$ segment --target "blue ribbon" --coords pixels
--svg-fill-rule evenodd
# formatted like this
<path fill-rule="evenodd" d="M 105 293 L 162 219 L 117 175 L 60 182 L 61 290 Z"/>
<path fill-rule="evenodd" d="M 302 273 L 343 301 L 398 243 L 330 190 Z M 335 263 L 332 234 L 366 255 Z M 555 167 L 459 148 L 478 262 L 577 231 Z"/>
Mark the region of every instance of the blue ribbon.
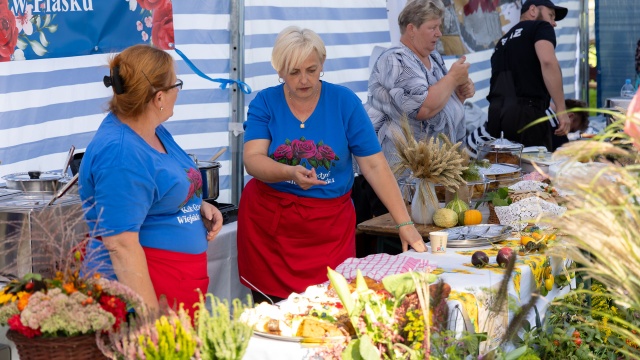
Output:
<path fill-rule="evenodd" d="M 238 79 L 234 80 L 232 79 L 214 78 L 216 79 L 210 77 L 205 74 L 193 64 L 191 60 L 189 60 L 185 54 L 176 48 L 174 48 L 175 52 L 179 55 L 192 70 L 196 74 L 201 77 L 208 80 L 221 83 L 220 88 L 225 90 L 229 84 L 236 83 L 239 88 L 242 92 L 246 94 L 250 94 L 252 90 L 249 85 L 242 81 Z"/>

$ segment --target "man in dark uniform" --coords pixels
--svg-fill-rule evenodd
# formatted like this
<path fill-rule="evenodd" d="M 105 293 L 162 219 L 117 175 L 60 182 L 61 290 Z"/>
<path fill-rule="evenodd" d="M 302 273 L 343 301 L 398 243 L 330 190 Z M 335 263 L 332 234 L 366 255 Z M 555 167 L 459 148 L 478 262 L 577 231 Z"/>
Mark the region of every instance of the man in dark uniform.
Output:
<path fill-rule="evenodd" d="M 565 112 L 565 103 L 561 69 L 555 54 L 556 38 L 554 30 L 556 23 L 564 18 L 569 10 L 556 6 L 549 0 L 527 0 L 522 6 L 520 22 L 504 35 L 498 43 L 491 58 L 492 74 L 490 82 L 490 92 L 486 99 L 490 102 L 487 129 L 491 136 L 498 138 L 504 133 L 504 138 L 529 146 L 546 146 L 551 152 L 552 146 L 552 133 L 561 136 L 567 134 L 570 128 L 570 119 Z M 559 125 L 554 132 L 548 120 L 521 131 L 527 124 L 546 115 L 545 111 L 550 106 L 550 98 L 555 103 Z"/>

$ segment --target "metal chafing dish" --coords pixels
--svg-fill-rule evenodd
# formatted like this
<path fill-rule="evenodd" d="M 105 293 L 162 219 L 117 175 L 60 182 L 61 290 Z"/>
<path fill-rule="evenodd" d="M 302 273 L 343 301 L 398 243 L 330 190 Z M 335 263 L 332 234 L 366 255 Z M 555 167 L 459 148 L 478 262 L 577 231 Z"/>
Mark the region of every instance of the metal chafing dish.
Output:
<path fill-rule="evenodd" d="M 88 229 L 83 217 L 81 201 L 78 195 L 68 194 L 56 199 L 54 203 L 49 205 L 56 195 L 52 193 L 40 192 L 16 192 L 9 189 L 0 189 L 0 275 L 9 278 L 21 277 L 30 272 L 40 273 L 44 276 L 53 275 L 54 261 L 68 255 L 71 247 L 83 239 Z"/>

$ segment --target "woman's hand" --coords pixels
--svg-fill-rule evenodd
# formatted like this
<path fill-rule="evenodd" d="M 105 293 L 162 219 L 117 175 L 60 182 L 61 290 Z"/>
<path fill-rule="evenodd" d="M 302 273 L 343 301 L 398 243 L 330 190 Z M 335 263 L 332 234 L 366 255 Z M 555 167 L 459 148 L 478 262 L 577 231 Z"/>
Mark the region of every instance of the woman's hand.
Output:
<path fill-rule="evenodd" d="M 473 97 L 475 94 L 475 86 L 473 82 L 470 78 L 468 78 L 466 83 L 463 84 L 458 86 L 455 91 L 457 95 L 461 102 L 463 102 L 467 99 Z"/>
<path fill-rule="evenodd" d="M 315 185 L 326 185 L 326 181 L 319 180 L 316 173 L 315 168 L 310 169 L 310 170 L 300 165 L 296 165 L 298 166 L 291 167 L 292 175 L 291 177 L 294 182 L 304 190 L 308 189 Z"/>
<path fill-rule="evenodd" d="M 214 206 L 206 201 L 202 201 L 200 211 L 203 223 L 207 231 L 207 235 L 206 237 L 208 241 L 212 241 L 216 237 L 220 231 L 222 227 L 223 219 L 221 212 Z"/>
<path fill-rule="evenodd" d="M 399 228 L 399 233 L 402 245 L 402 251 L 404 252 L 408 251 L 410 245 L 416 252 L 424 252 L 427 250 L 426 246 L 422 237 L 417 230 L 414 225 L 406 225 Z"/>
<path fill-rule="evenodd" d="M 468 71 L 470 64 L 465 62 L 467 57 L 461 56 L 457 61 L 453 63 L 447 75 L 453 78 L 457 87 L 467 84 L 469 80 Z"/>

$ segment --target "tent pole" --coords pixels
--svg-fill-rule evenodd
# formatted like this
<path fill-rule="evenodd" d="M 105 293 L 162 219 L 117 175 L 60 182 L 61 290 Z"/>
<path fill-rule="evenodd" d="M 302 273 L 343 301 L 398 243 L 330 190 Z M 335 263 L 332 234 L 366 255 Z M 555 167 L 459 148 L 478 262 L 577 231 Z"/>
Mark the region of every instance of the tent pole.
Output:
<path fill-rule="evenodd" d="M 240 198 L 244 185 L 243 142 L 243 136 L 241 132 L 233 131 L 235 129 L 241 128 L 245 119 L 244 104 L 244 93 L 234 84 L 230 101 L 230 113 L 231 117 L 230 122 L 229 141 L 231 153 L 231 203 L 239 205 Z M 244 80 L 244 0 L 231 0 L 230 29 L 230 78 Z"/>
<path fill-rule="evenodd" d="M 577 98 L 588 103 L 589 101 L 589 9 L 588 4 L 589 0 L 581 0 L 580 3 L 579 32 L 579 48 L 580 50 L 578 62 L 578 89 Z M 595 107 L 595 104 L 587 104 L 591 107 Z"/>

